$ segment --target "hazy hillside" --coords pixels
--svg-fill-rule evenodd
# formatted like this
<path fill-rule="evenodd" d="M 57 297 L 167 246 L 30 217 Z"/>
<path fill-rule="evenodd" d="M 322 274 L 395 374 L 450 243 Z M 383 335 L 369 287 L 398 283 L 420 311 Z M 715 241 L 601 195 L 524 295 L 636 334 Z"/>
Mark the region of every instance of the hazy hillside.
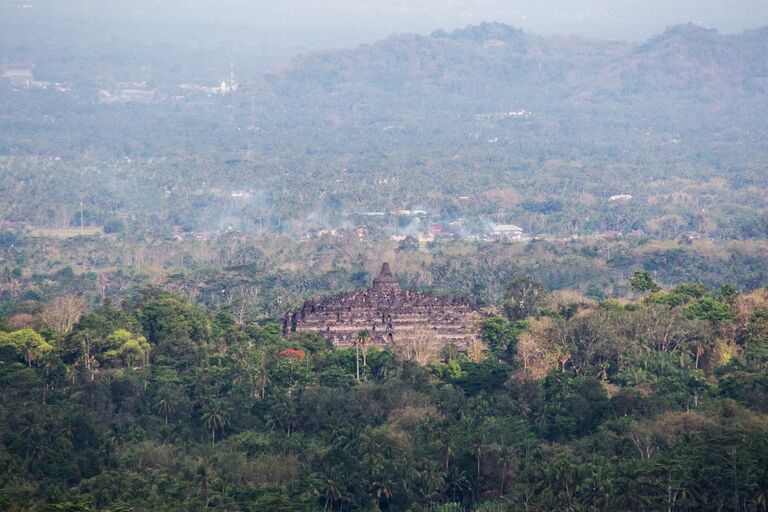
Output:
<path fill-rule="evenodd" d="M 273 111 L 287 112 L 285 130 L 296 133 L 297 148 L 310 148 L 315 159 L 326 155 L 329 168 L 340 159 L 350 172 L 395 174 L 402 181 L 395 193 L 407 204 L 420 204 L 421 190 L 436 188 L 446 195 L 472 195 L 495 188 L 511 187 L 545 201 L 555 191 L 585 191 L 600 198 L 622 189 L 636 195 L 678 193 L 686 185 L 659 180 L 690 179 L 702 182 L 718 178 L 737 188 L 753 184 L 764 188 L 768 111 L 767 30 L 726 35 L 692 25 L 677 26 L 643 44 L 534 36 L 500 24 L 484 24 L 450 33 L 436 32 L 430 36 L 402 35 L 351 50 L 316 53 L 298 59 L 268 77 L 268 104 L 262 105 L 265 122 Z M 729 200 L 723 190 L 709 191 L 718 198 L 699 207 L 717 208 Z M 743 201 L 739 204 L 763 208 L 764 202 Z M 329 170 L 325 178 L 346 178 Z M 377 190 L 369 190 L 363 197 L 376 198 Z M 647 216 L 635 209 L 633 217 Z M 683 215 L 696 216 L 693 208 Z M 524 215 L 518 208 L 514 218 Z"/>
<path fill-rule="evenodd" d="M 491 99 L 505 99 L 505 94 L 513 91 L 524 95 L 517 100 L 535 101 L 542 96 L 552 97 L 554 92 L 582 91 L 593 94 L 610 91 L 616 99 L 629 99 L 656 90 L 684 90 L 693 97 L 707 91 L 735 94 L 765 94 L 768 75 L 768 29 L 727 36 L 693 25 L 676 26 L 643 44 L 581 40 L 576 38 L 538 37 L 501 24 L 485 23 L 450 33 L 438 31 L 429 36 L 399 35 L 373 45 L 365 45 L 352 50 L 316 53 L 296 60 L 292 65 L 274 75 L 281 80 L 273 82 L 278 89 L 294 84 L 341 96 L 346 88 L 357 86 L 408 95 L 437 92 L 444 94 L 469 94 L 463 98 L 472 104 L 479 101 L 470 95 L 480 91 L 493 93 Z M 554 97 L 554 104 L 562 98 Z"/>
<path fill-rule="evenodd" d="M 673 237 L 691 229 L 729 238 L 765 236 L 765 229 L 754 229 L 754 220 L 765 215 L 765 171 L 768 161 L 768 28 L 729 36 L 692 25 L 677 26 L 642 44 L 535 36 L 502 24 L 487 23 L 452 32 L 438 31 L 429 36 L 399 34 L 372 45 L 308 54 L 256 80 L 244 80 L 233 94 L 189 92 L 170 68 L 155 77 L 149 68 L 103 60 L 103 73 L 67 85 L 67 93 L 2 83 L 0 154 L 11 158 L 0 163 L 10 171 L 0 178 L 0 190 L 26 197 L 7 206 L 7 217 L 49 226 L 72 218 L 71 210 L 83 199 L 95 219 L 116 215 L 165 231 L 174 224 L 217 230 L 230 225 L 245 230 L 264 225 L 292 231 L 344 225 L 343 215 L 360 211 L 418 207 L 430 211 L 435 222 L 457 217 L 477 218 L 500 214 L 534 232 L 565 234 L 642 230 L 654 236 Z M 55 176 L 66 176 L 67 185 L 52 188 L 36 157 L 64 159 L 46 162 Z M 256 203 L 232 202 L 229 191 L 247 190 L 260 200 Z M 633 203 L 610 209 L 606 199 L 616 194 L 632 194 Z M 120 100 L 121 91 L 133 88 L 150 100 Z M 703 226 L 700 220 L 704 208 L 714 223 Z M 25 175 L 30 185 L 19 192 L 19 175 Z M 87 168 L 99 167 L 99 181 Z M 55 80 L 36 67 L 35 74 Z"/>
<path fill-rule="evenodd" d="M 510 139 L 526 139 L 526 147 L 546 158 L 586 158 L 600 153 L 615 159 L 623 152 L 632 151 L 642 136 L 642 152 L 647 154 L 674 143 L 676 155 L 659 155 L 666 164 L 682 153 L 686 159 L 703 158 L 721 165 L 732 165 L 741 158 L 764 153 L 768 102 L 768 29 L 727 36 L 692 25 L 676 26 L 643 44 L 581 40 L 576 38 L 538 37 L 504 25 L 487 23 L 450 33 L 439 31 L 430 36 L 402 35 L 351 50 L 316 53 L 301 58 L 268 76 L 269 100 L 295 112 L 290 124 L 315 129 L 326 127 L 336 130 L 377 127 L 387 131 L 429 130 L 432 134 L 422 142 L 430 147 L 465 145 L 473 134 L 488 135 L 502 145 Z M 388 145 L 391 132 L 378 137 L 368 134 L 362 139 L 367 146 Z M 590 131 L 586 140 L 580 136 L 583 130 Z M 270 107 L 264 106 L 268 120 Z"/>

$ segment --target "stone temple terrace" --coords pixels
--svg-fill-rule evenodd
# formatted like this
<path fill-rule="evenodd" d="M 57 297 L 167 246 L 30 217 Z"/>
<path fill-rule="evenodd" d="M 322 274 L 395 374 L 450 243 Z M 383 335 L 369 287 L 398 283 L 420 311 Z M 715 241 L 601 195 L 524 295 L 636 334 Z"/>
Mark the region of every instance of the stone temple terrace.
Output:
<path fill-rule="evenodd" d="M 404 290 L 392 273 L 388 263 L 384 263 L 378 276 L 374 279 L 371 287 L 346 296 L 330 296 L 307 301 L 299 310 L 287 313 L 284 320 L 284 333 L 309 332 L 321 335 L 338 347 L 348 347 L 353 345 L 360 331 L 368 331 L 370 343 L 382 346 L 396 346 L 401 343 L 427 339 L 433 344 L 441 346 L 453 344 L 459 351 L 465 351 L 480 340 L 480 311 L 466 300 L 441 297 L 430 294 Z"/>

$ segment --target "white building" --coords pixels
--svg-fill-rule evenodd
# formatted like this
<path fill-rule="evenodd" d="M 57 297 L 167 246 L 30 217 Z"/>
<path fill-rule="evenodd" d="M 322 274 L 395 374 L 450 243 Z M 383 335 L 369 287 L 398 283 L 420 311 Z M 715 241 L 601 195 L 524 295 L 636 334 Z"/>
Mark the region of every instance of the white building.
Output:
<path fill-rule="evenodd" d="M 490 238 L 496 240 L 523 240 L 524 231 L 521 227 L 511 224 L 497 224 L 492 227 Z"/>

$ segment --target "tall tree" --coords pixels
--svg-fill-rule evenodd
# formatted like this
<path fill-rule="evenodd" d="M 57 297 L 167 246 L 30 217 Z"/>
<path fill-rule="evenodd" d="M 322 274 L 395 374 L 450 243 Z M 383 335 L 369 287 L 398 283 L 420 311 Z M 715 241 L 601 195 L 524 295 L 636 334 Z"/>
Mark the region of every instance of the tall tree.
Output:
<path fill-rule="evenodd" d="M 655 282 L 647 271 L 635 271 L 630 278 L 630 286 L 632 290 L 638 293 L 651 293 L 660 291 L 662 289 Z"/>
<path fill-rule="evenodd" d="M 201 420 L 207 429 L 210 430 L 211 434 L 212 445 L 215 445 L 217 431 L 222 431 L 225 426 L 229 424 L 229 420 L 221 405 L 222 404 L 208 404 L 201 417 Z"/>
<path fill-rule="evenodd" d="M 68 333 L 77 322 L 85 311 L 85 302 L 80 298 L 72 294 L 69 294 L 64 296 L 56 298 L 44 308 L 41 314 L 42 321 L 49 327 L 60 333 Z"/>
<path fill-rule="evenodd" d="M 10 346 L 23 358 L 27 365 L 31 367 L 33 362 L 53 350 L 53 346 L 44 339 L 40 334 L 29 328 L 26 328 L 9 333 L 0 333 L 0 345 Z"/>
<path fill-rule="evenodd" d="M 530 276 L 516 278 L 507 285 L 506 296 L 504 306 L 504 311 L 511 322 L 522 320 L 530 316 L 534 316 L 538 314 L 542 306 L 547 295 L 547 289 L 543 284 L 535 280 Z"/>

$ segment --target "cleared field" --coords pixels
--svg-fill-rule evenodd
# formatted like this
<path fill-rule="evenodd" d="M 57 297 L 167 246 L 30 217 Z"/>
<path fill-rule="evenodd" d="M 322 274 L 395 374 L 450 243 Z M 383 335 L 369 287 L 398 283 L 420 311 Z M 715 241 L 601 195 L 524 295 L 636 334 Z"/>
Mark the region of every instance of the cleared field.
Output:
<path fill-rule="evenodd" d="M 86 226 L 82 228 L 38 228 L 34 229 L 30 232 L 31 236 L 37 237 L 65 239 L 80 236 L 86 236 L 101 235 L 104 229 L 100 226 Z"/>

